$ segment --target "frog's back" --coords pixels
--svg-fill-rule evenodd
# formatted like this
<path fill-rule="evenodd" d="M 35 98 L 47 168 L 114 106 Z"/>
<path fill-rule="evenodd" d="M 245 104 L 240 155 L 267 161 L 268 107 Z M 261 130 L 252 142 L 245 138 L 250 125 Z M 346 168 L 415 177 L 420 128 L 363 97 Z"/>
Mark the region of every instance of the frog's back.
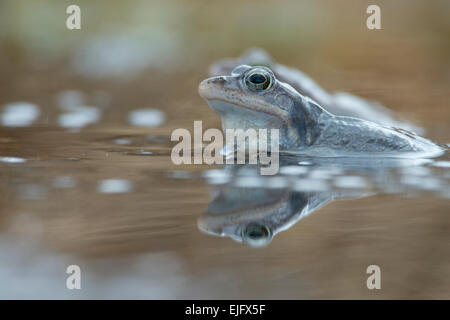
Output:
<path fill-rule="evenodd" d="M 420 133 L 424 132 L 423 128 L 409 122 L 396 119 L 397 118 L 392 111 L 379 103 L 366 101 L 366 100 L 357 96 L 348 93 L 338 92 L 331 94 L 325 90 L 311 78 L 299 70 L 285 66 L 281 64 L 274 64 L 273 70 L 279 80 L 290 84 L 303 95 L 311 98 L 328 111 L 333 114 L 339 116 L 354 117 L 378 123 L 382 125 L 399 127 Z"/>
<path fill-rule="evenodd" d="M 320 122 L 325 123 L 324 128 L 311 147 L 311 151 L 323 153 L 325 152 L 330 155 L 337 156 L 349 155 L 361 157 L 383 156 L 404 157 L 415 156 L 432 157 L 437 156 L 443 153 L 444 149 L 432 142 L 413 133 L 400 129 L 385 127 L 372 122 L 350 117 L 326 115 Z"/>

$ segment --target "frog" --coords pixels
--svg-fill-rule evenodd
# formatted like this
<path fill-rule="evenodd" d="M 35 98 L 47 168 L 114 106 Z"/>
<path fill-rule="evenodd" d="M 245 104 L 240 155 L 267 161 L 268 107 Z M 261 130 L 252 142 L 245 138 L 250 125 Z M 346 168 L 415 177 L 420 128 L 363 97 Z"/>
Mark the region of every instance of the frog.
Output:
<path fill-rule="evenodd" d="M 277 63 L 266 51 L 260 48 L 250 48 L 239 57 L 235 59 L 224 59 L 212 64 L 209 68 L 209 74 L 212 76 L 219 76 L 225 74 L 230 74 L 233 69 L 237 66 L 243 64 L 255 66 L 264 66 L 269 67 L 280 81 L 288 83 L 303 95 L 311 98 L 328 111 L 336 115 L 355 117 L 375 122 L 387 126 L 402 128 L 422 135 L 425 131 L 424 128 L 405 120 L 399 118 L 389 109 L 380 103 L 373 101 L 368 101 L 358 96 L 348 93 L 338 91 L 330 94 L 309 76 L 298 69 Z"/>
<path fill-rule="evenodd" d="M 309 97 L 303 95 L 288 84 L 279 80 L 270 68 L 263 66 L 240 65 L 233 69 L 231 74 L 211 77 L 204 80 L 199 84 L 198 91 L 200 95 L 212 109 L 221 117 L 223 130 L 250 129 L 279 129 L 279 151 L 292 154 L 326 157 L 412 157 L 433 158 L 441 155 L 446 151 L 443 147 L 410 131 L 393 127 L 389 127 L 370 121 L 354 117 L 333 115 Z"/>
<path fill-rule="evenodd" d="M 197 219 L 197 227 L 201 232 L 215 236 L 228 237 L 235 241 L 255 248 L 268 246 L 276 235 L 281 232 L 289 229 L 303 219 L 330 203 L 337 200 L 344 200 L 357 199 L 373 195 L 373 193 L 362 190 L 356 191 L 328 191 L 302 192 L 289 189 L 277 189 L 250 187 L 243 188 L 230 185 L 216 188 L 213 193 L 213 198 L 207 208 Z"/>
<path fill-rule="evenodd" d="M 407 172 L 421 172 L 434 162 L 429 159 L 412 159 L 390 158 L 369 159 L 353 158 L 302 158 L 300 162 L 297 157 L 281 157 L 280 162 L 280 174 L 276 177 L 259 176 L 260 164 L 226 164 L 219 175 L 228 177 L 225 183 L 207 179 L 206 184 L 210 189 L 211 199 L 207 207 L 197 219 L 197 226 L 200 231 L 209 235 L 227 237 L 237 242 L 253 247 L 264 247 L 270 244 L 277 235 L 291 228 L 305 218 L 320 211 L 323 207 L 336 201 L 344 201 L 361 199 L 392 191 L 392 182 L 396 182 L 395 188 L 409 190 L 411 182 L 401 177 Z M 446 183 L 437 170 L 426 175 L 436 181 L 436 190 Z M 335 183 L 339 181 L 350 181 L 356 177 L 361 180 L 355 184 Z M 361 184 L 361 181 L 381 182 L 375 186 L 368 183 Z"/>

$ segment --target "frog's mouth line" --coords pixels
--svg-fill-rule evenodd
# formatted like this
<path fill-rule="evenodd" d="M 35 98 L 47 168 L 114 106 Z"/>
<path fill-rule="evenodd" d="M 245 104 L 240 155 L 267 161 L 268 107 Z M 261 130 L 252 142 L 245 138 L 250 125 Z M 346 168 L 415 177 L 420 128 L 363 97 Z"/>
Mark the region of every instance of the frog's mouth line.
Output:
<path fill-rule="evenodd" d="M 258 113 L 262 113 L 275 117 L 281 121 L 281 122 L 287 126 L 287 121 L 283 116 L 281 113 L 275 112 L 271 112 L 272 110 L 270 111 L 265 108 L 257 108 L 251 107 L 242 103 L 241 103 L 234 101 L 230 101 L 225 99 L 219 98 L 216 98 L 212 99 L 207 99 L 208 102 L 212 103 L 208 103 L 210 106 L 215 111 L 214 107 L 210 104 L 214 104 L 213 103 L 213 101 L 219 101 L 233 106 L 242 108 Z"/>
<path fill-rule="evenodd" d="M 212 81 L 218 82 L 219 80 L 226 81 L 220 77 L 207 79 L 201 82 L 198 89 L 200 96 L 207 101 L 211 108 L 213 108 L 213 101 L 219 101 L 256 112 L 267 114 L 267 115 L 277 117 L 281 122 L 287 126 L 288 122 L 288 117 L 286 113 L 280 109 L 275 108 L 271 105 L 262 100 L 251 96 L 249 97 L 239 94 L 239 91 L 215 85 Z"/>

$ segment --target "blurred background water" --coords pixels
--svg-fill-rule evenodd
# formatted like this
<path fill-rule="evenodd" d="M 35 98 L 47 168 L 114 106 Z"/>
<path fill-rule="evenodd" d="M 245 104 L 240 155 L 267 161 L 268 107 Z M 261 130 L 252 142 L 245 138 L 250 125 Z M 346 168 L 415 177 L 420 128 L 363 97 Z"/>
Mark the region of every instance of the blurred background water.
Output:
<path fill-rule="evenodd" d="M 204 165 L 174 166 L 170 159 L 170 134 L 174 128 L 193 129 L 193 120 L 203 120 L 203 128 L 220 128 L 220 119 L 197 94 L 197 84 L 207 76 L 208 65 L 219 59 L 238 56 L 245 50 L 254 46 L 265 48 L 278 62 L 301 69 L 328 90 L 346 91 L 384 104 L 402 116 L 426 128 L 426 136 L 439 143 L 449 144 L 450 52 L 450 2 L 443 0 L 376 1 L 381 9 L 382 31 L 366 29 L 366 9 L 371 1 L 179 1 L 76 1 L 81 8 L 82 29 L 67 30 L 65 10 L 73 1 L 31 0 L 2 0 L 0 10 L 0 298 L 371 298 L 450 298 L 449 155 L 433 161 L 402 164 L 378 163 L 355 166 L 322 162 L 312 159 L 287 159 L 278 176 L 263 179 L 254 173 L 254 169 Z M 264 216 L 277 233 L 265 248 L 255 248 L 217 235 L 232 236 L 241 227 Z M 66 290 L 67 265 L 78 264 L 82 271 L 82 290 Z M 368 290 L 366 268 L 373 263 L 382 269 L 382 290 Z M 278 209 L 286 213 L 282 218 L 272 213 Z"/>

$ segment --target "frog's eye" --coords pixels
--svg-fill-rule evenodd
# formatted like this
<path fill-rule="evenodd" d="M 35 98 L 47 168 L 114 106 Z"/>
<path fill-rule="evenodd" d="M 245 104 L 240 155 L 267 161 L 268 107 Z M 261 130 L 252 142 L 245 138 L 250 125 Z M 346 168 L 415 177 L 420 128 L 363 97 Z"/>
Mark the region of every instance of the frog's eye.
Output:
<path fill-rule="evenodd" d="M 261 91 L 269 89 L 273 84 L 273 77 L 271 73 L 264 69 L 260 68 L 257 68 L 250 70 L 246 75 L 244 79 L 245 84 L 250 90 L 255 91 Z"/>
<path fill-rule="evenodd" d="M 271 241 L 272 237 L 272 232 L 270 228 L 264 225 L 256 223 L 251 223 L 245 227 L 242 232 L 242 236 L 244 241 L 251 246 L 256 247 L 265 246 Z"/>

